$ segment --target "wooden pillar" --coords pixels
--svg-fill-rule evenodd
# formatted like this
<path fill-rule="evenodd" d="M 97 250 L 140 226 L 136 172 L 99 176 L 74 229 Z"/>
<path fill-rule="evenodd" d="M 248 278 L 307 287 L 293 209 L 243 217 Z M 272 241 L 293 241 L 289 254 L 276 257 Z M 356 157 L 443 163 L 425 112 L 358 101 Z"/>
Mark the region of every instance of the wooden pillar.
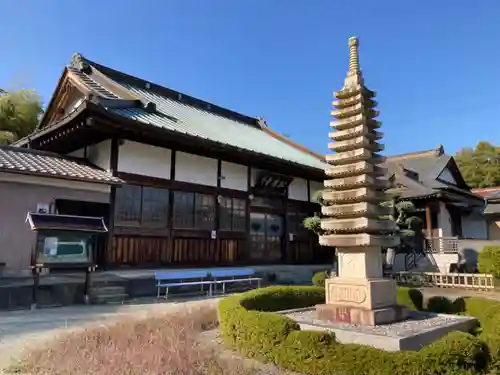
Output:
<path fill-rule="evenodd" d="M 112 185 L 110 193 L 109 215 L 108 224 L 108 230 L 107 243 L 105 247 L 105 253 L 102 259 L 102 267 L 105 271 L 108 267 L 109 256 L 113 250 L 114 242 L 114 235 L 115 213 L 116 187 Z M 116 138 L 111 139 L 110 156 L 110 173 L 114 176 L 116 176 L 118 172 L 118 162 L 119 144 L 120 140 Z"/>
<path fill-rule="evenodd" d="M 250 260 L 251 242 L 250 229 L 251 231 L 250 222 L 250 213 L 251 199 L 250 199 L 252 183 L 251 182 L 251 167 L 247 167 L 247 191 L 246 210 L 245 214 L 246 218 L 246 239 L 244 247 L 245 254 L 242 258 L 243 262 L 247 262 Z"/>
<path fill-rule="evenodd" d="M 289 239 L 290 235 L 289 232 L 289 228 L 288 201 L 288 195 L 289 191 L 288 187 L 287 187 L 284 198 L 283 199 L 284 205 L 284 209 L 283 232 L 283 237 L 282 252 L 281 257 L 282 262 L 289 263 L 290 261 L 289 256 L 290 248 Z"/>
<path fill-rule="evenodd" d="M 432 234 L 432 208 L 431 203 L 427 202 L 426 205 L 425 209 L 426 225 L 427 237 L 429 237 L 430 238 Z"/>
<path fill-rule="evenodd" d="M 219 201 L 221 185 L 222 175 L 222 160 L 218 158 L 217 165 L 217 179 L 216 183 L 217 183 L 216 189 L 215 200 L 215 213 L 214 228 L 216 235 L 216 240 L 211 240 L 216 242 L 211 244 L 216 247 L 214 253 L 219 255 L 220 259 L 223 259 L 222 252 L 222 242 L 220 238 L 220 226 L 221 206 L 221 202 Z M 215 266 L 215 259 L 217 259 L 217 255 L 216 255 L 214 261 Z M 232 262 L 229 258 L 227 261 Z"/>
<path fill-rule="evenodd" d="M 38 308 L 39 300 L 39 292 L 40 276 L 41 268 L 35 265 L 32 269 L 33 280 L 32 299 L 31 306 L 31 310 L 37 309 Z"/>
<path fill-rule="evenodd" d="M 174 254 L 175 241 L 174 236 L 174 229 L 173 231 L 174 225 L 173 221 L 174 219 L 174 193 L 170 188 L 169 193 L 169 199 L 167 219 L 168 220 L 169 236 L 167 240 L 168 242 L 167 247 L 168 245 L 168 250 L 170 254 Z M 172 149 L 171 151 L 170 170 L 170 180 L 175 182 L 176 170 L 176 150 Z M 172 255 L 172 261 L 174 258 Z"/>

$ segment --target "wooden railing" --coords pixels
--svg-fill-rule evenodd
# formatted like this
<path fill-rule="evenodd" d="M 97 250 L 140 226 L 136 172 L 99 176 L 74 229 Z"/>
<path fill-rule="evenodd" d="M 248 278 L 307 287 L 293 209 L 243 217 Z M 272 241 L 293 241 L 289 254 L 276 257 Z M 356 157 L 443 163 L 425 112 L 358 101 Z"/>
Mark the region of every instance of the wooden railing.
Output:
<path fill-rule="evenodd" d="M 425 240 L 425 251 L 429 253 L 458 253 L 459 243 L 458 238 L 454 237 L 426 237 Z"/>
<path fill-rule="evenodd" d="M 450 274 L 430 272 L 399 272 L 392 275 L 399 284 L 408 285 L 432 287 L 439 287 L 458 288 L 482 290 L 489 290 L 495 288 L 493 275 L 485 274 L 448 273 Z"/>

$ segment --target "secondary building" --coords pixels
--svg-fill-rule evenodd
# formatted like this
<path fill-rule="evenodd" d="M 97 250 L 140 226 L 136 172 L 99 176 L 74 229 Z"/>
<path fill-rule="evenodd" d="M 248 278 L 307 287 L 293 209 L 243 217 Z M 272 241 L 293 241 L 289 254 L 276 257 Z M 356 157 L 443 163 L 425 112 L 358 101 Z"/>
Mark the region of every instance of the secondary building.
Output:
<path fill-rule="evenodd" d="M 117 186 L 123 182 L 108 172 L 91 164 L 85 159 L 68 156 L 63 156 L 49 152 L 14 147 L 2 146 L 0 150 L 0 218 L 0 271 L 4 276 L 13 275 L 30 274 L 30 267 L 34 262 L 33 258 L 36 235 L 31 230 L 26 222 L 27 212 L 49 213 L 58 211 L 71 214 L 103 216 L 107 221 L 110 192 L 113 186 Z M 96 246 L 94 257 L 101 251 Z M 103 247 L 105 239 L 99 242 L 99 247 Z"/>
<path fill-rule="evenodd" d="M 98 64 L 76 53 L 69 66 L 65 68 L 43 118 L 33 134 L 17 142 L 15 146 L 39 152 L 49 152 L 62 158 L 75 157 L 94 166 L 110 177 L 109 189 L 96 199 L 90 193 L 64 204 L 53 204 L 64 197 L 47 195 L 44 202 L 61 214 L 79 214 L 105 216 L 109 230 L 106 244 L 95 255 L 95 261 L 102 267 L 215 266 L 220 265 L 329 263 L 333 255 L 331 249 L 323 249 L 317 245 L 317 238 L 302 226 L 303 219 L 320 211 L 313 198 L 316 192 L 322 189 L 325 165 L 322 156 L 314 153 L 269 129 L 263 119 L 247 116 Z M 16 247 L 17 251 L 27 252 L 25 244 Z M 30 266 L 27 259 L 22 266 Z"/>
<path fill-rule="evenodd" d="M 471 190 L 464 180 L 455 160 L 452 156 L 446 154 L 442 145 L 434 149 L 387 157 L 386 167 L 388 171 L 388 178 L 392 179 L 396 187 L 401 188 L 401 197 L 410 200 L 415 204 L 417 211 L 415 215 L 422 219 L 425 235 L 429 239 L 428 244 L 433 251 L 450 250 L 457 250 L 457 239 L 487 239 L 487 225 L 484 217 L 485 199 Z"/>

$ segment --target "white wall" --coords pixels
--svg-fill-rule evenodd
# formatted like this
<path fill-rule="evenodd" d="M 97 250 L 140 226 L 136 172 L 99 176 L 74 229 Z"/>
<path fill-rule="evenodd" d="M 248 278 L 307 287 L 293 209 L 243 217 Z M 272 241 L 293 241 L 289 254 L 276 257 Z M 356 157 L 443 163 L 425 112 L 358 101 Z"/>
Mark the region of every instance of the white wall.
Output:
<path fill-rule="evenodd" d="M 176 152 L 175 180 L 180 181 L 211 186 L 217 186 L 217 159 L 209 158 L 182 152 Z"/>
<path fill-rule="evenodd" d="M 323 181 L 319 182 L 315 181 L 310 181 L 310 201 L 313 201 L 317 192 L 323 190 L 324 190 L 324 183 Z"/>
<path fill-rule="evenodd" d="M 446 207 L 444 203 L 440 202 L 439 205 L 438 226 L 441 230 L 441 234 L 439 234 L 443 237 L 451 237 L 452 235 L 451 218 L 449 212 Z"/>
<path fill-rule="evenodd" d="M 171 161 L 171 150 L 131 141 L 126 140 L 123 144 L 120 145 L 118 155 L 118 171 L 123 172 L 159 178 L 166 179 L 170 179 Z"/>
<path fill-rule="evenodd" d="M 294 178 L 290 184 L 289 186 L 288 193 L 288 198 L 291 199 L 303 201 L 307 201 L 309 200 L 308 193 L 308 185 L 307 180 L 300 178 Z"/>
<path fill-rule="evenodd" d="M 247 166 L 237 164 L 224 161 L 222 161 L 221 166 L 221 187 L 231 189 L 238 190 L 247 191 L 248 187 L 248 176 L 247 172 L 248 170 Z"/>
<path fill-rule="evenodd" d="M 94 145 L 88 146 L 87 151 L 87 156 L 89 161 L 94 164 L 105 170 L 109 171 L 110 169 L 111 140 L 106 140 Z"/>

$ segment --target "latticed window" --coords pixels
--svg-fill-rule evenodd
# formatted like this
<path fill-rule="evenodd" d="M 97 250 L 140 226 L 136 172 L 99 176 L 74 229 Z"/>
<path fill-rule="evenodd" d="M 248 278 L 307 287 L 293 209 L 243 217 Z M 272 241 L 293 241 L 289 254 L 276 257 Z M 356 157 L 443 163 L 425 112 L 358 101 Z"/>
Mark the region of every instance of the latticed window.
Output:
<path fill-rule="evenodd" d="M 180 229 L 191 229 L 210 230 L 214 229 L 215 223 L 215 198 L 213 195 L 179 191 L 174 191 L 174 202 L 173 213 L 174 227 Z"/>
<path fill-rule="evenodd" d="M 142 190 L 142 224 L 150 226 L 166 226 L 168 219 L 169 191 L 165 189 L 160 189 L 148 187 L 144 187 Z"/>
<path fill-rule="evenodd" d="M 115 206 L 115 216 L 117 224 L 128 225 L 140 225 L 141 221 L 142 189 L 140 186 L 130 185 L 125 185 L 116 189 Z"/>
<path fill-rule="evenodd" d="M 234 198 L 222 197 L 220 201 L 220 229 L 230 231 L 246 231 L 246 202 L 244 199 Z"/>
<path fill-rule="evenodd" d="M 115 221 L 117 225 L 126 226 L 134 226 L 157 227 L 163 228 L 167 227 L 168 219 L 169 190 L 160 188 L 144 187 L 133 185 L 125 185 L 116 190 L 115 205 Z"/>

